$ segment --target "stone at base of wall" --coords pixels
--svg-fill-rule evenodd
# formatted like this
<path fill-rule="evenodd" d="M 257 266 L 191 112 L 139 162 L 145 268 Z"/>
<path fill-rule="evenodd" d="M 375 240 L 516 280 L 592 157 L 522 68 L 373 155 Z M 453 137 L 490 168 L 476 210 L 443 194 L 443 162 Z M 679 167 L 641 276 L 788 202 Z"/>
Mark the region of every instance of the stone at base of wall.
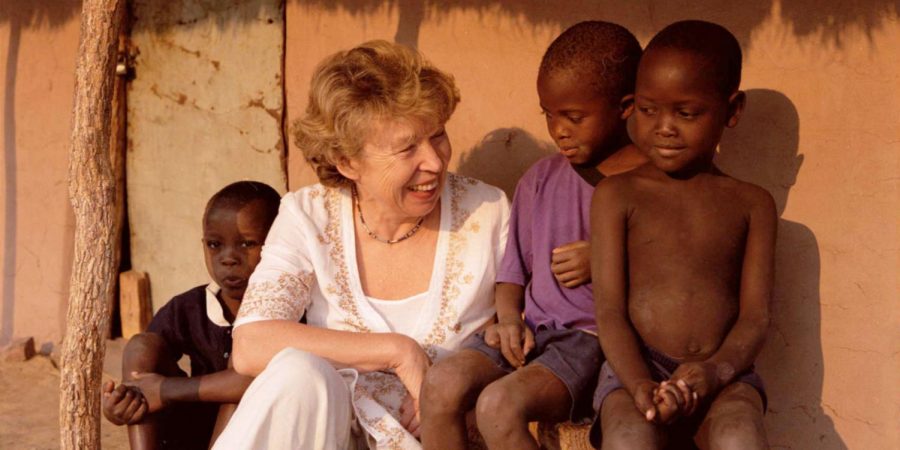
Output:
<path fill-rule="evenodd" d="M 36 355 L 34 340 L 33 336 L 32 337 L 22 338 L 13 339 L 12 342 L 0 349 L 0 361 L 5 362 L 24 362 Z"/>

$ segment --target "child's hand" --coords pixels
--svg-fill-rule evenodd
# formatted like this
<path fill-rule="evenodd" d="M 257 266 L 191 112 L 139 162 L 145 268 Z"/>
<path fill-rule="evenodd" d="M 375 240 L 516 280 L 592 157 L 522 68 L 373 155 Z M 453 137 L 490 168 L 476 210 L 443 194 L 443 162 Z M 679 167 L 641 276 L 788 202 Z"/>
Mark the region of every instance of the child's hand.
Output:
<path fill-rule="evenodd" d="M 132 380 L 122 383 L 127 386 L 135 388 L 142 394 L 146 401 L 148 412 L 152 413 L 161 410 L 165 405 L 162 396 L 162 385 L 166 377 L 155 373 L 144 373 L 132 372 Z"/>
<path fill-rule="evenodd" d="M 112 423 L 116 425 L 129 425 L 140 422 L 144 417 L 148 409 L 148 405 L 141 393 L 124 385 L 115 386 L 114 381 L 108 381 L 103 385 L 101 394 L 102 398 L 101 405 L 104 416 Z"/>
<path fill-rule="evenodd" d="M 654 402 L 658 411 L 657 422 L 665 424 L 671 423 L 679 417 L 688 416 L 692 415 L 696 408 L 698 396 L 696 392 L 692 392 L 682 380 L 675 382 L 668 380 L 662 382 L 654 392 Z"/>
<path fill-rule="evenodd" d="M 485 343 L 494 348 L 499 348 L 506 359 L 513 367 L 518 368 L 524 366 L 527 354 L 534 348 L 534 335 L 527 325 L 520 319 L 515 319 L 503 320 L 487 327 L 484 336 Z"/>
<path fill-rule="evenodd" d="M 654 402 L 654 394 L 658 388 L 659 384 L 651 380 L 644 380 L 637 383 L 634 394 L 634 401 L 636 408 L 640 411 L 647 421 L 656 422 L 659 414 L 656 404 Z"/>
<path fill-rule="evenodd" d="M 673 374 L 670 380 L 675 383 L 681 389 L 686 389 L 695 394 L 694 400 L 696 404 L 701 402 L 710 395 L 716 393 L 720 387 L 720 382 L 717 374 L 716 365 L 712 363 L 704 361 L 682 363 Z"/>
<path fill-rule="evenodd" d="M 559 284 L 568 288 L 573 288 L 591 281 L 590 260 L 590 242 L 582 240 L 568 243 L 553 249 L 551 259 L 551 270 Z"/>

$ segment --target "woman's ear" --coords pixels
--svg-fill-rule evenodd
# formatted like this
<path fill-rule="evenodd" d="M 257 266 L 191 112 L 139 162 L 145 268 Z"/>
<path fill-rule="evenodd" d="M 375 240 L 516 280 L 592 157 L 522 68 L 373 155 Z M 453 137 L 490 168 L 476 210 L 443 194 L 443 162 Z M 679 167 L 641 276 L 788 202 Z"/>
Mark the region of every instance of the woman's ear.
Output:
<path fill-rule="evenodd" d="M 629 118 L 632 114 L 634 110 L 634 94 L 629 94 L 624 96 L 620 102 L 620 118 L 624 120 Z"/>
<path fill-rule="evenodd" d="M 728 104 L 728 119 L 726 123 L 726 127 L 732 128 L 737 125 L 745 107 L 746 101 L 746 94 L 742 91 L 738 90 L 729 97 Z"/>
<path fill-rule="evenodd" d="M 335 165 L 339 173 L 349 180 L 353 181 L 357 181 L 359 178 L 359 173 L 358 162 L 345 156 L 339 156 Z"/>

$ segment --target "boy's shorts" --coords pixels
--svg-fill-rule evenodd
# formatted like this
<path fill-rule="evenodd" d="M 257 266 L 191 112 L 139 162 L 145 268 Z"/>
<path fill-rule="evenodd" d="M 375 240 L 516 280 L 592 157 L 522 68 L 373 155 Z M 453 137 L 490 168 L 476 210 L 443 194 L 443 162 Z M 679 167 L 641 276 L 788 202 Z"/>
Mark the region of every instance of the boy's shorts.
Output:
<path fill-rule="evenodd" d="M 625 388 L 612 369 L 608 362 L 604 362 L 600 371 L 597 387 L 593 399 L 593 406 L 595 413 L 594 420 L 590 432 L 590 442 L 598 449 L 602 440 L 602 432 L 600 424 L 600 413 L 603 402 L 607 396 L 615 390 Z M 648 365 L 653 380 L 659 382 L 670 379 L 672 375 L 679 366 L 679 362 L 663 353 L 648 347 L 644 347 L 643 356 Z M 748 370 L 737 376 L 732 382 L 743 382 L 756 389 L 762 400 L 764 412 L 767 407 L 767 399 L 762 378 L 757 374 L 752 366 Z M 701 423 L 704 414 L 697 414 L 695 422 L 686 427 L 686 432 L 691 438 Z"/>
<path fill-rule="evenodd" d="M 160 449 L 205 449 L 209 447 L 213 430 L 217 417 L 220 404 L 204 402 L 186 402 L 184 403 L 175 403 L 156 413 L 160 420 L 160 428 L 158 437 Z"/>
<path fill-rule="evenodd" d="M 600 367 L 604 360 L 597 336 L 581 330 L 563 329 L 559 330 L 540 328 L 534 333 L 535 346 L 526 357 L 526 364 L 538 363 L 548 369 L 565 384 L 571 397 L 572 407 L 569 417 L 570 421 L 588 423 L 593 413 L 591 406 L 591 394 L 595 388 Z M 500 368 L 509 374 L 516 369 L 508 362 L 499 349 L 491 348 L 484 340 L 484 333 L 480 332 L 468 338 L 463 347 L 475 350 L 486 355 Z"/>

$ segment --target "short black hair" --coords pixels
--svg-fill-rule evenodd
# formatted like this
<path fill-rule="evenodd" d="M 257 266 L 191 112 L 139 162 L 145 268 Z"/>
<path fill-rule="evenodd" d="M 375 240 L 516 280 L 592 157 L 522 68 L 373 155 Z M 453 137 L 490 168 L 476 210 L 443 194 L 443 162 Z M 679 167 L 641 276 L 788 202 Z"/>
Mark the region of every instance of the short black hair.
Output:
<path fill-rule="evenodd" d="M 601 21 L 584 21 L 569 27 L 552 42 L 543 56 L 539 71 L 539 76 L 546 76 L 565 71 L 587 81 L 591 87 L 617 101 L 626 95 L 633 93 L 637 68 L 641 55 L 641 46 L 633 34 L 622 26 L 613 23 Z"/>
<path fill-rule="evenodd" d="M 277 215 L 281 197 L 275 189 L 265 183 L 254 181 L 237 181 L 226 186 L 214 194 L 208 202 L 204 214 L 204 224 L 210 211 L 217 209 L 228 209 L 239 210 L 245 206 L 256 201 L 261 201 L 264 208 L 265 228 L 269 228 Z"/>
<path fill-rule="evenodd" d="M 728 96 L 738 90 L 741 78 L 742 60 L 742 53 L 740 45 L 734 35 L 723 26 L 709 22 L 697 20 L 686 20 L 670 24 L 654 36 L 646 48 L 646 53 L 661 49 L 673 49 L 686 51 L 696 55 L 706 62 L 717 86 L 722 94 Z"/>

